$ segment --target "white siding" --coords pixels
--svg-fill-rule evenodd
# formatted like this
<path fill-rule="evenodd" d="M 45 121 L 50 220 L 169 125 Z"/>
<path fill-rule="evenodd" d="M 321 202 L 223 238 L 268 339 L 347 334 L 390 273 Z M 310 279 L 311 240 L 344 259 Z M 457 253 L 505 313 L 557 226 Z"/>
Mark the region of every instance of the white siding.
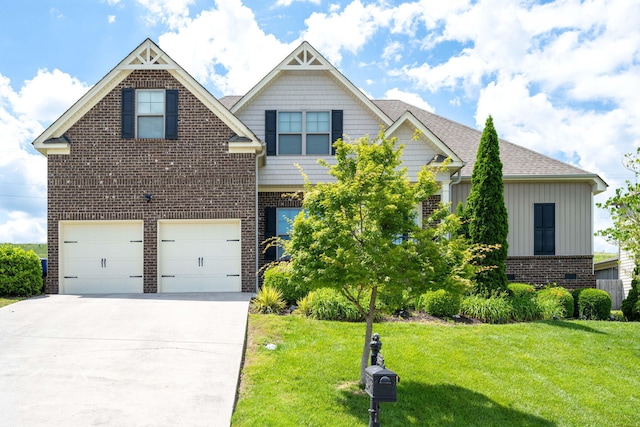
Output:
<path fill-rule="evenodd" d="M 402 166 L 407 167 L 409 176 L 414 181 L 417 177 L 418 171 L 428 162 L 433 158 L 436 152 L 432 143 L 423 135 L 417 140 L 413 140 L 415 129 L 404 123 L 397 131 L 394 135 L 389 135 L 392 137 L 398 137 L 398 144 L 404 144 L 405 148 L 402 157 Z"/>
<path fill-rule="evenodd" d="M 620 258 L 619 277 L 623 283 L 623 294 L 626 299 L 628 293 L 631 289 L 631 283 L 632 279 L 633 271 L 635 267 L 630 252 L 622 250 L 620 250 Z"/>
<path fill-rule="evenodd" d="M 365 135 L 376 136 L 382 123 L 372 113 L 367 110 L 336 81 L 323 71 L 305 71 L 287 71 L 269 85 L 248 105 L 236 114 L 260 139 L 264 141 L 265 110 L 307 111 L 312 110 L 343 110 L 344 117 L 343 132 L 347 137 L 358 138 Z M 301 185 L 303 181 L 300 173 L 294 165 L 299 164 L 312 182 L 328 181 L 330 177 L 326 173 L 326 169 L 317 164 L 317 156 L 268 156 L 265 166 L 259 169 L 259 181 L 261 185 Z M 325 159 L 332 159 L 330 155 Z"/>
<path fill-rule="evenodd" d="M 556 255 L 589 255 L 593 253 L 593 205 L 591 187 L 588 183 L 506 183 L 504 191 L 505 201 L 508 212 L 509 233 L 508 238 L 509 247 L 508 254 L 512 256 L 532 256 L 534 244 L 533 238 L 534 230 L 533 219 L 533 203 L 555 203 L 556 209 Z M 460 201 L 465 202 L 470 190 L 470 183 L 466 182 L 453 186 L 452 193 L 453 211 Z"/>

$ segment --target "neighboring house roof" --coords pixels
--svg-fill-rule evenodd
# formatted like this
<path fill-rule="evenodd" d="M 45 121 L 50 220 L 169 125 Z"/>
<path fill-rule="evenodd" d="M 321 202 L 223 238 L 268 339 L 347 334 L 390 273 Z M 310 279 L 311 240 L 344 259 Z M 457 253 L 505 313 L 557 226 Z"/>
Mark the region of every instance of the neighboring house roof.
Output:
<path fill-rule="evenodd" d="M 166 70 L 193 94 L 229 127 L 236 135 L 230 135 L 229 146 L 229 152 L 262 152 L 262 144 L 249 128 L 234 115 L 199 83 L 154 43 L 151 39 L 146 39 L 112 70 L 41 134 L 33 143 L 34 147 L 43 154 L 64 154 L 69 152 L 69 141 L 64 136 L 65 132 L 70 128 L 104 97 L 128 76 L 133 70 Z"/>

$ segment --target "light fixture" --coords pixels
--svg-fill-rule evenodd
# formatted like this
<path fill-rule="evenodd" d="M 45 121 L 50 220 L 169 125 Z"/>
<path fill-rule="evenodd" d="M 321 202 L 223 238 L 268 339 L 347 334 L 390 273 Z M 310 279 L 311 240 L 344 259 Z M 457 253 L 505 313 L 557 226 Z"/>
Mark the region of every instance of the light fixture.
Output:
<path fill-rule="evenodd" d="M 154 196 L 152 195 L 154 194 L 146 193 L 144 195 L 145 200 L 146 198 L 147 203 L 151 202 Z"/>

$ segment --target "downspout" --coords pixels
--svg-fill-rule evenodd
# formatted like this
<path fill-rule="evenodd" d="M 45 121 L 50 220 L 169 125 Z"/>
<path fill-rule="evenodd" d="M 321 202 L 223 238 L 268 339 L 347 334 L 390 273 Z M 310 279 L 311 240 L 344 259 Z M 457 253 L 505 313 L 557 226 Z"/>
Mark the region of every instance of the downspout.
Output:
<path fill-rule="evenodd" d="M 456 180 L 451 182 L 450 181 L 449 187 L 450 185 L 450 194 L 452 194 L 452 187 L 460 183 L 462 178 L 461 173 L 462 168 L 467 164 L 465 163 L 463 163 L 463 165 L 456 173 L 458 176 Z M 452 209 L 454 209 L 453 213 L 454 211 L 455 213 L 455 207 L 451 206 Z"/>
<path fill-rule="evenodd" d="M 266 153 L 266 148 L 264 143 L 261 143 L 262 147 L 262 150 L 260 154 L 256 156 L 255 171 L 255 205 L 256 209 L 255 214 L 255 233 L 256 237 L 255 246 L 255 292 L 257 293 L 259 290 L 259 261 L 260 257 L 259 226 L 259 211 L 258 182 L 258 165 L 260 160 Z"/>

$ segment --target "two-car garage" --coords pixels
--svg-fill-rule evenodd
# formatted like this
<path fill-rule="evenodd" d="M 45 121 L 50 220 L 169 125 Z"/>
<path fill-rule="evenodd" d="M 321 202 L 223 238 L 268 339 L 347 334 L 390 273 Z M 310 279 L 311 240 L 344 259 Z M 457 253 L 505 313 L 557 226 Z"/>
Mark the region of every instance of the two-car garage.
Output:
<path fill-rule="evenodd" d="M 142 293 L 144 289 L 144 266 L 156 264 L 157 284 L 157 292 L 241 292 L 241 242 L 240 219 L 227 220 L 162 220 L 157 222 L 157 236 L 156 251 L 145 250 L 143 221 L 63 221 L 59 222 L 60 294 Z M 158 255 L 145 260 L 145 253 L 153 253 Z"/>

